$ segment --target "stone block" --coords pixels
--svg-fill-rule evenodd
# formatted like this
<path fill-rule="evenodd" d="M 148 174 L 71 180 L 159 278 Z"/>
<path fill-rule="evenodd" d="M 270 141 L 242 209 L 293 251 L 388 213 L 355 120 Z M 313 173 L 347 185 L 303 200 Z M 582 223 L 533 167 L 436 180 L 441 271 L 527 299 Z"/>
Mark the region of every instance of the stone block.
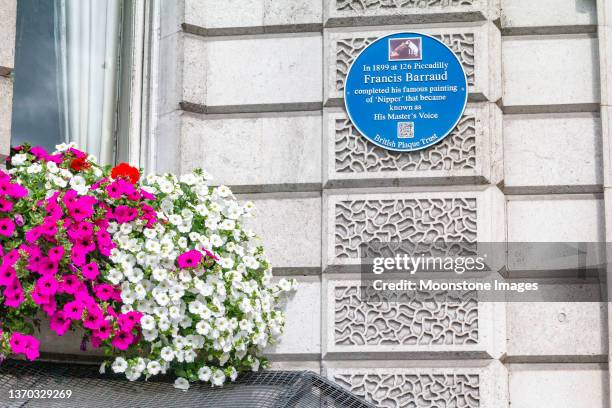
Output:
<path fill-rule="evenodd" d="M 181 129 L 181 118 L 184 112 L 178 111 L 174 111 L 159 116 L 156 125 L 155 133 L 151 143 L 151 147 L 154 151 L 154 169 L 146 169 L 153 170 L 158 173 L 163 173 L 167 172 L 180 173 L 181 166 L 180 159 L 181 140 L 174 135 L 180 135 Z"/>
<path fill-rule="evenodd" d="M 180 32 L 176 32 L 161 38 L 159 42 L 159 53 L 164 57 L 160 58 L 159 69 L 159 78 L 173 78 L 173 80 L 162 80 L 158 81 L 157 97 L 158 99 L 158 113 L 160 116 L 177 110 L 179 107 L 179 103 L 185 99 L 183 85 L 183 73 L 185 57 L 184 44 L 186 35 Z M 194 85 L 196 87 L 205 85 L 205 78 Z M 205 56 L 205 43 L 201 42 L 203 54 Z M 203 95 L 206 92 L 202 91 Z"/>
<path fill-rule="evenodd" d="M 200 105 L 205 105 L 207 101 L 207 92 L 209 84 L 209 74 L 213 67 L 212 65 L 208 64 L 208 60 L 209 44 L 199 36 L 189 35 L 184 35 L 184 43 L 182 65 L 182 96 L 181 101 L 184 101 Z M 229 81 L 224 85 L 229 87 L 234 81 Z M 218 61 L 220 64 L 224 61 Z"/>
<path fill-rule="evenodd" d="M 264 17 L 263 26 L 268 27 L 289 26 L 299 30 L 301 26 L 315 30 L 320 28 L 322 24 L 322 2 L 318 0 L 292 0 L 280 2 L 276 0 L 264 0 Z"/>
<path fill-rule="evenodd" d="M 504 72 L 503 91 L 504 113 L 514 113 L 597 110 L 600 99 L 598 44 L 597 39 L 587 34 L 574 34 L 576 35 L 532 36 L 504 37 L 502 43 L 502 51 Z M 555 105 L 565 105 L 560 107 Z"/>
<path fill-rule="evenodd" d="M 502 0 L 501 22 L 503 31 L 509 34 L 529 34 L 538 33 L 571 32 L 579 29 L 583 31 L 589 27 L 594 30 L 597 21 L 596 2 L 589 0 Z"/>
<path fill-rule="evenodd" d="M 207 42 L 202 37 L 181 32 L 176 32 L 160 38 L 160 54 L 164 56 L 160 60 L 160 77 L 158 94 L 159 102 L 159 114 L 165 114 L 179 109 L 180 105 L 186 103 L 192 106 L 203 107 L 206 102 L 207 79 L 208 67 L 206 63 L 207 57 Z"/>
<path fill-rule="evenodd" d="M 505 115 L 503 123 L 504 132 L 504 191 L 512 193 L 564 192 L 591 191 L 601 188 L 603 182 L 602 165 L 602 148 L 601 123 L 599 115 L 591 113 L 569 113 L 565 114 L 555 114 Z"/>
<path fill-rule="evenodd" d="M 361 135 L 352 124 L 342 108 L 327 108 L 324 113 L 324 166 L 327 171 L 324 183 L 326 187 L 350 186 L 361 187 L 368 185 L 422 185 L 467 183 L 471 184 L 490 183 L 495 184 L 501 180 L 502 169 L 501 128 L 502 117 L 501 110 L 493 103 L 473 103 L 468 105 L 462 118 L 454 131 L 441 142 L 428 149 L 412 152 L 395 152 L 376 146 Z"/>
<path fill-rule="evenodd" d="M 300 36 L 270 36 L 254 38 L 235 38 L 213 39 L 206 41 L 206 58 L 199 52 L 191 55 L 191 50 L 186 47 L 185 54 L 185 102 L 204 105 L 207 113 L 246 111 L 311 110 L 320 107 L 322 98 L 321 92 L 322 86 L 322 42 L 320 34 L 305 34 Z M 197 41 L 205 41 L 199 37 Z"/>
<path fill-rule="evenodd" d="M 453 50 L 462 63 L 467 76 L 471 100 L 480 101 L 488 100 L 495 101 L 501 97 L 501 33 L 492 23 L 482 23 L 475 26 L 471 26 L 447 28 L 418 28 L 420 33 L 431 35 L 441 40 Z M 369 31 L 357 31 L 353 29 L 333 29 L 325 30 L 325 91 L 324 98 L 326 106 L 343 106 L 344 83 L 349 67 L 360 52 L 368 45 L 379 37 L 400 31 L 411 31 L 405 27 L 399 26 L 391 27 L 374 27 Z"/>
<path fill-rule="evenodd" d="M 602 364 L 508 364 L 510 403 L 512 407 L 521 408 L 538 408 L 545 407 L 568 408 L 603 408 L 609 406 L 609 393 L 607 368 Z"/>
<path fill-rule="evenodd" d="M 225 115 L 207 115 L 187 114 L 182 117 L 182 128 L 181 171 L 185 172 L 197 167 L 205 168 L 213 177 L 212 183 L 230 185 L 235 192 L 256 192 L 273 190 L 320 189 L 321 181 L 321 116 L 319 112 L 298 112 L 285 114 Z"/>
<path fill-rule="evenodd" d="M 288 361 L 276 360 L 274 355 L 270 356 L 269 355 L 270 367 L 271 370 L 284 371 L 309 371 L 313 372 L 317 374 L 321 374 L 321 361 L 310 361 L 292 360 Z"/>
<path fill-rule="evenodd" d="M 14 68 L 15 45 L 16 29 L 17 0 L 0 0 L 0 76 L 7 68 L 10 69 Z"/>
<path fill-rule="evenodd" d="M 571 298 L 567 295 L 564 302 L 510 302 L 506 304 L 508 340 L 507 345 L 507 356 L 510 361 L 557 361 L 587 360 L 604 361 L 608 353 L 606 303 L 588 302 L 569 302 Z M 581 289 L 575 287 L 567 292 Z"/>
<path fill-rule="evenodd" d="M 286 0 L 281 2 L 273 0 L 231 0 L 220 2 L 216 0 L 185 0 L 185 12 L 184 21 L 186 25 L 186 30 L 195 32 L 205 35 L 226 35 L 302 31 L 319 31 L 322 24 L 322 5 L 320 0 Z"/>
<path fill-rule="evenodd" d="M 599 60 L 599 74 L 601 86 L 601 105 L 608 107 L 612 105 L 612 21 L 607 25 L 599 25 L 597 28 L 597 32 L 599 45 L 599 54 L 601 57 Z"/>
<path fill-rule="evenodd" d="M 430 242 L 434 241 L 491 242 L 503 242 L 505 235 L 504 208 L 504 196 L 496 187 L 483 187 L 479 189 L 463 191 L 456 188 L 450 191 L 430 188 L 414 188 L 407 192 L 399 190 L 364 194 L 347 191 L 346 195 L 333 192 L 324 194 L 324 208 L 326 212 L 324 216 L 324 266 L 326 271 L 348 271 L 359 272 L 360 265 L 359 248 L 360 244 L 374 241 L 387 242 Z"/>
<path fill-rule="evenodd" d="M 508 237 L 508 242 L 604 242 L 604 213 L 603 202 L 600 196 L 589 194 L 573 194 L 571 195 L 539 196 L 509 196 L 507 205 Z"/>
<path fill-rule="evenodd" d="M 475 293 L 458 301 L 451 301 L 440 294 L 421 291 L 416 294 L 405 293 L 403 297 L 392 299 L 382 297 L 375 301 L 362 298 L 360 280 L 336 279 L 339 277 L 324 275 L 323 286 L 326 295 L 322 309 L 324 314 L 323 343 L 323 356 L 324 360 L 384 359 L 396 361 L 406 359 L 475 359 L 498 358 L 503 355 L 505 347 L 505 317 L 504 304 L 496 302 L 479 302 Z"/>
<path fill-rule="evenodd" d="M 413 361 L 406 363 L 395 361 L 391 362 L 370 362 L 365 366 L 354 363 L 338 364 L 324 370 L 327 377 L 358 396 L 379 407 L 410 407 L 414 406 L 433 407 L 473 407 L 506 408 L 508 404 L 507 370 L 500 362 L 494 361 L 484 365 L 483 362 L 454 364 L 445 362 Z"/>
<path fill-rule="evenodd" d="M 0 76 L 0 96 L 1 94 L 0 103 L 0 154 L 8 155 L 10 150 L 11 132 L 12 103 L 13 97 L 13 82 L 11 78 Z"/>
<path fill-rule="evenodd" d="M 268 348 L 265 352 L 270 358 L 279 359 L 295 358 L 304 359 L 320 360 L 321 350 L 321 285 L 319 276 L 304 276 L 298 278 L 298 290 L 290 295 L 285 306 L 286 318 L 285 330 L 277 345 Z"/>
<path fill-rule="evenodd" d="M 486 19 L 495 20 L 499 15 L 499 0 L 474 0 L 460 1 L 456 0 L 446 1 L 424 1 L 412 0 L 399 2 L 395 1 L 388 2 L 371 0 L 325 0 L 325 25 L 329 27 L 340 26 L 374 25 L 397 24 L 412 24 L 419 23 L 476 21 Z"/>
<path fill-rule="evenodd" d="M 264 247 L 273 267 L 278 271 L 286 270 L 301 271 L 305 269 L 321 271 L 321 196 L 317 193 L 305 193 L 283 194 L 264 194 L 238 195 L 239 200 L 252 200 L 256 208 L 255 217 L 251 219 L 248 226 L 261 237 Z"/>

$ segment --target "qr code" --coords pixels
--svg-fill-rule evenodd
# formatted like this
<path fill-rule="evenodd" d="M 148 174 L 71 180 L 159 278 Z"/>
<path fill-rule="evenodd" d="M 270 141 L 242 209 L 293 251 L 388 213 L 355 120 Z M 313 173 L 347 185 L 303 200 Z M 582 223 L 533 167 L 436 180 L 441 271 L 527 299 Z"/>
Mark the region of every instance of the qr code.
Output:
<path fill-rule="evenodd" d="M 397 137 L 398 139 L 402 139 L 413 138 L 414 136 L 414 122 L 398 122 L 397 131 Z"/>

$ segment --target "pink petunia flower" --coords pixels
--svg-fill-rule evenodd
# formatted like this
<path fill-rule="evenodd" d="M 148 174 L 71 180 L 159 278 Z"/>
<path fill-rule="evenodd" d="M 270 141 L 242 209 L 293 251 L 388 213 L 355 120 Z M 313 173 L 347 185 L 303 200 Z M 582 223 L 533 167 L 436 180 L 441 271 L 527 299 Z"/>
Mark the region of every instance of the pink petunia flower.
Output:
<path fill-rule="evenodd" d="M 71 148 L 67 149 L 78 158 L 85 159 L 87 158 L 87 154 L 84 152 L 77 149 L 71 147 Z"/>
<path fill-rule="evenodd" d="M 39 341 L 35 337 L 27 335 L 22 334 L 18 332 L 14 332 L 11 337 L 9 341 L 11 348 L 12 352 L 18 354 L 25 354 L 26 358 L 31 361 L 36 360 L 39 356 Z"/>
<path fill-rule="evenodd" d="M 50 329 L 56 332 L 57 336 L 63 336 L 67 331 L 70 327 L 71 323 L 70 319 L 66 317 L 63 311 L 58 311 L 51 316 L 50 321 Z"/>
<path fill-rule="evenodd" d="M 2 266 L 12 266 L 18 261 L 21 256 L 19 253 L 18 249 L 13 249 L 3 255 L 2 260 Z"/>
<path fill-rule="evenodd" d="M 34 303 L 40 306 L 46 304 L 50 302 L 51 298 L 49 295 L 43 294 L 42 294 L 39 286 L 35 286 L 31 293 L 32 300 L 33 298 Z"/>
<path fill-rule="evenodd" d="M 124 351 L 128 349 L 131 344 L 134 340 L 134 335 L 129 331 L 124 330 L 120 330 L 115 332 L 112 341 L 111 339 L 111 343 L 116 349 Z"/>
<path fill-rule="evenodd" d="M 57 247 L 52 247 L 48 252 L 48 257 L 51 261 L 58 262 L 62 259 L 64 252 L 64 247 L 60 246 L 55 246 Z"/>
<path fill-rule="evenodd" d="M 83 196 L 78 198 L 74 204 L 67 205 L 67 209 L 69 214 L 74 220 L 78 221 L 82 221 L 87 218 L 91 217 L 94 213 L 94 206 L 97 201 L 94 197 L 87 196 Z"/>
<path fill-rule="evenodd" d="M 60 290 L 61 292 L 74 295 L 76 293 L 80 290 L 82 284 L 76 275 L 65 275 L 62 277 L 62 281 L 60 285 Z"/>
<path fill-rule="evenodd" d="M 13 203 L 10 201 L 3 198 L 0 198 L 0 212 L 11 212 L 13 209 Z"/>
<path fill-rule="evenodd" d="M 108 338 L 109 337 L 111 333 L 112 327 L 109 321 L 107 320 L 103 320 L 98 327 L 94 332 L 94 335 L 100 339 L 100 340 L 104 340 Z"/>
<path fill-rule="evenodd" d="M 42 233 L 40 228 L 38 226 L 26 231 L 25 237 L 27 242 L 29 243 L 33 243 L 35 242 L 41 237 Z"/>
<path fill-rule="evenodd" d="M 90 336 L 90 340 L 91 342 L 92 348 L 96 349 L 100 347 L 102 345 L 102 341 L 104 341 L 97 336 L 98 335 L 92 334 L 92 336 Z"/>
<path fill-rule="evenodd" d="M 124 314 L 119 315 L 117 321 L 118 324 L 121 329 L 129 331 L 133 329 L 136 324 L 140 323 L 142 317 L 142 313 L 135 311 L 131 311 Z"/>
<path fill-rule="evenodd" d="M 60 164 L 62 163 L 63 159 L 62 154 L 60 153 L 53 155 L 48 155 L 46 158 L 47 161 L 53 162 L 59 165 Z"/>
<path fill-rule="evenodd" d="M 112 298 L 114 292 L 114 288 L 111 285 L 107 284 L 98 284 L 93 287 L 93 291 L 96 297 L 103 301 L 106 301 Z"/>
<path fill-rule="evenodd" d="M 25 298 L 23 290 L 20 287 L 16 289 L 12 288 L 7 288 L 4 292 L 5 299 L 4 302 L 5 305 L 12 308 L 17 308 L 24 302 Z"/>
<path fill-rule="evenodd" d="M 83 321 L 83 326 L 89 329 L 93 330 L 97 330 L 104 321 L 104 316 L 102 310 L 97 306 L 91 306 L 86 309 L 86 315 Z"/>
<path fill-rule="evenodd" d="M 7 237 L 9 237 L 13 235 L 15 229 L 15 225 L 13 221 L 11 219 L 7 218 L 1 218 L 0 221 L 0 235 Z"/>
<path fill-rule="evenodd" d="M 50 296 L 55 295 L 59 287 L 58 282 L 55 275 L 44 275 L 36 282 L 36 288 L 42 296 Z"/>
<path fill-rule="evenodd" d="M 63 310 L 65 317 L 70 319 L 77 320 L 81 320 L 84 306 L 80 301 L 75 300 L 67 303 L 64 305 Z"/>
<path fill-rule="evenodd" d="M 197 250 L 190 250 L 180 255 L 177 260 L 179 267 L 183 269 L 188 268 L 193 268 L 197 267 L 202 258 L 202 253 Z"/>
<path fill-rule="evenodd" d="M 138 209 L 134 208 L 124 205 L 121 205 L 116 207 L 112 215 L 112 219 L 113 218 L 120 224 L 126 223 L 132 221 L 138 217 Z"/>
<path fill-rule="evenodd" d="M 39 263 L 38 266 L 38 272 L 42 275 L 54 275 L 58 272 L 58 268 L 59 266 L 57 261 L 52 260 L 47 257 L 43 257 Z"/>
<path fill-rule="evenodd" d="M 85 278 L 91 280 L 96 280 L 99 275 L 99 270 L 98 266 L 96 262 L 90 262 L 82 267 L 82 273 Z"/>
<path fill-rule="evenodd" d="M 54 221 L 49 221 L 45 220 L 45 222 L 39 227 L 40 229 L 41 234 L 50 237 L 54 237 L 57 235 L 58 231 L 57 223 Z"/>
<path fill-rule="evenodd" d="M 8 266 L 4 267 L 4 266 L 0 268 L 0 286 L 7 286 L 11 285 L 13 281 L 17 278 L 15 269 L 11 266 Z"/>
<path fill-rule="evenodd" d="M 0 195 L 6 195 L 13 198 L 22 198 L 28 195 L 28 190 L 24 187 L 18 184 L 8 182 L 7 180 L 2 180 L 0 183 Z"/>

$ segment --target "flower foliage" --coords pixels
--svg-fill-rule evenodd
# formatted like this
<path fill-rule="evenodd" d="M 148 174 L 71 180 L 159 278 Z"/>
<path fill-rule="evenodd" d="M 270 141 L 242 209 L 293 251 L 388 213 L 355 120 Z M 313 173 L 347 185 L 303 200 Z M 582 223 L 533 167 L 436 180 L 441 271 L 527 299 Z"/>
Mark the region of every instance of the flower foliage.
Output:
<path fill-rule="evenodd" d="M 212 187 L 208 185 L 208 176 L 202 169 L 179 177 L 169 174 L 140 177 L 140 171 L 124 162 L 112 168 L 99 166 L 93 158 L 72 145 L 59 145 L 52 155 L 41 148 L 24 145 L 13 149 L 7 164 L 8 172 L 0 171 L 0 355 L 21 354 L 31 361 L 39 357 L 39 343 L 35 336 L 41 321 L 60 337 L 73 328 L 82 331 L 84 343 L 103 348 L 109 359 L 104 365 L 132 380 L 169 372 L 177 374 L 176 388 L 187 389 L 190 381 L 207 381 L 217 386 L 234 379 L 241 370 L 257 370 L 267 362 L 260 355 L 282 332 L 284 317 L 279 308 L 284 293 L 295 288 L 295 281 L 281 280 L 273 285 L 270 267 L 253 233 L 244 226 L 245 219 L 252 216 L 253 203 L 239 204 L 226 186 Z"/>

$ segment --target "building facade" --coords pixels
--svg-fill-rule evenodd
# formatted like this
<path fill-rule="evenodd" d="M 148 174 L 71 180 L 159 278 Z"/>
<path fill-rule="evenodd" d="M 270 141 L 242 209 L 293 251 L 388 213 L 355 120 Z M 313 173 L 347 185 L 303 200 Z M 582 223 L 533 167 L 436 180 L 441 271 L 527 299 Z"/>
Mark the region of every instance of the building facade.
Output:
<path fill-rule="evenodd" d="M 277 275 L 297 277 L 300 287 L 287 306 L 287 328 L 280 344 L 268 351 L 274 368 L 315 370 L 381 407 L 606 407 L 610 402 L 608 305 L 597 303 L 488 303 L 440 304 L 433 310 L 418 302 L 377 308 L 359 300 L 359 245 L 370 240 L 414 240 L 424 235 L 446 240 L 540 242 L 612 241 L 612 182 L 610 166 L 612 120 L 612 1 L 600 0 L 134 0 L 131 83 L 143 84 L 132 88 L 128 127 L 131 160 L 151 171 L 186 172 L 202 166 L 214 176 L 214 183 L 229 185 L 240 198 L 253 199 L 259 211 L 252 227 L 262 238 Z M 443 142 L 423 151 L 400 153 L 384 150 L 369 143 L 354 129 L 343 108 L 343 83 L 352 60 L 375 38 L 398 31 L 416 31 L 434 36 L 449 46 L 462 62 L 469 84 L 468 106 L 456 129 Z M 6 155 L 11 137 L 11 100 L 17 0 L 0 0 L 0 143 Z"/>

